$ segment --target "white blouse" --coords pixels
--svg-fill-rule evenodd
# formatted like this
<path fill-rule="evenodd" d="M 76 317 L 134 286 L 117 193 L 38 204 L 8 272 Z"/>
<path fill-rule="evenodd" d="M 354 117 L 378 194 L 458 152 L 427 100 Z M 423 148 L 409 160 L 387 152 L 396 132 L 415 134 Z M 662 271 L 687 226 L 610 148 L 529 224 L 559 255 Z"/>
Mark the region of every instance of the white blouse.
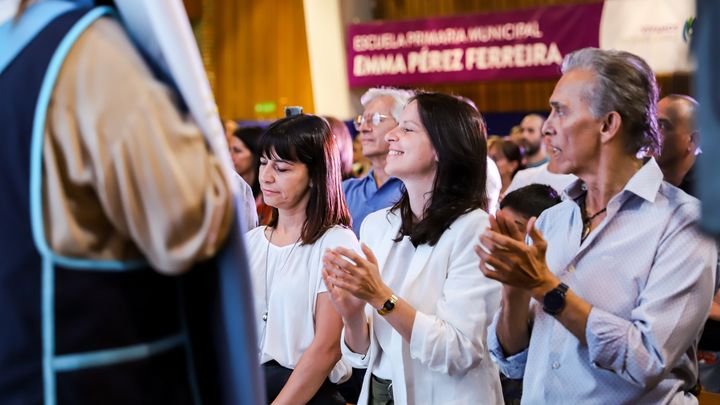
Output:
<path fill-rule="evenodd" d="M 273 359 L 284 367 L 294 369 L 305 351 L 313 341 L 315 334 L 315 312 L 317 295 L 328 291 L 321 277 L 323 252 L 327 249 L 342 246 L 360 252 L 357 239 L 352 230 L 337 226 L 330 229 L 317 241 L 311 245 L 292 244 L 280 247 L 270 243 L 264 233 L 265 227 L 258 227 L 246 233 L 253 290 L 254 307 L 259 346 L 258 355 L 262 364 Z M 267 321 L 262 320 L 267 311 Z"/>

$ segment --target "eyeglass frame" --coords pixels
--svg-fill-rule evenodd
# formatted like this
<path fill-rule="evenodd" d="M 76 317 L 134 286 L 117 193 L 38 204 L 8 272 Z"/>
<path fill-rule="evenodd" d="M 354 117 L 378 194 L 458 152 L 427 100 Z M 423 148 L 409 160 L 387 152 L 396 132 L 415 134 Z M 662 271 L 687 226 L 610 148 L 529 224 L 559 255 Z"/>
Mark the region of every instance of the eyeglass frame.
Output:
<path fill-rule="evenodd" d="M 367 123 L 368 124 L 374 127 L 378 125 L 383 122 L 383 120 L 387 119 L 391 119 L 396 120 L 393 116 L 384 115 L 377 112 L 375 112 L 371 115 L 371 119 L 368 121 L 364 115 L 357 115 L 353 121 L 355 129 L 359 131 L 361 126 Z"/>

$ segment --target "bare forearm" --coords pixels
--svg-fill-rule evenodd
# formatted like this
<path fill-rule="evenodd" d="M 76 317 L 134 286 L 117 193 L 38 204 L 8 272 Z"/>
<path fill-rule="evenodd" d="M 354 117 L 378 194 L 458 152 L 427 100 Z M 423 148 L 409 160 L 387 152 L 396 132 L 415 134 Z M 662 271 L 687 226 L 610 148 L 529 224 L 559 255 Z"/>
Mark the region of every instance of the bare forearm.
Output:
<path fill-rule="evenodd" d="M 529 326 L 529 311 L 530 295 L 522 291 L 508 292 L 509 287 L 505 287 L 503 291 L 502 302 L 496 329 L 497 336 L 505 354 L 509 356 L 516 354 L 528 348 L 530 335 Z"/>
<path fill-rule="evenodd" d="M 592 307 L 589 303 L 581 298 L 571 289 L 567 291 L 565 299 L 565 306 L 559 314 L 555 317 L 563 326 L 577 338 L 583 346 L 587 346 L 586 331 L 588 320 Z M 545 284 L 533 290 L 531 295 L 542 304 L 543 297 L 546 293 L 554 288 L 559 284 L 558 279 Z"/>
<path fill-rule="evenodd" d="M 394 309 L 383 317 L 403 338 L 406 342 L 410 342 L 412 336 L 412 332 L 415 319 L 416 311 L 409 303 L 400 298 L 396 304 Z"/>
<path fill-rule="evenodd" d="M 310 346 L 302 356 L 287 382 L 276 399 L 272 403 L 276 405 L 283 404 L 288 404 L 307 403 L 317 392 L 341 356 L 339 348 L 337 346 L 331 349 Z"/>
<path fill-rule="evenodd" d="M 349 319 L 342 319 L 345 327 L 345 344 L 352 352 L 360 354 L 366 354 L 369 348 L 370 341 L 368 324 L 364 313 L 362 313 L 357 316 Z"/>

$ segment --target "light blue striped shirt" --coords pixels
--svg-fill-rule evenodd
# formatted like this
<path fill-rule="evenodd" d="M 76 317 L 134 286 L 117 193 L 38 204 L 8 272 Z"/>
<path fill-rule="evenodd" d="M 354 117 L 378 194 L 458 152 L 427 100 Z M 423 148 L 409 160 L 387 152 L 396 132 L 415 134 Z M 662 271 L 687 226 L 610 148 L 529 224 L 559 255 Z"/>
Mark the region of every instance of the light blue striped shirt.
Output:
<path fill-rule="evenodd" d="M 581 211 L 575 201 L 585 190 L 581 179 L 566 188 L 565 201 L 542 214 L 537 225 L 548 243 L 546 258 L 549 268 L 578 295 L 592 305 L 586 329 L 587 346 L 583 346 L 563 325 L 542 311 L 541 304 L 533 300 L 531 304 L 532 327 L 529 348 L 506 359 L 496 336 L 497 315 L 488 332 L 488 344 L 503 373 L 512 378 L 524 378 L 522 402 L 526 404 L 663 404 L 697 403 L 697 399 L 687 392 L 697 382 L 696 346 L 712 300 L 716 275 L 717 249 L 715 243 L 698 232 L 699 204 L 696 199 L 663 181 L 663 175 L 654 159 L 650 159 L 630 180 L 623 190 L 609 201 L 606 217 L 581 245 L 580 240 L 582 226 Z"/>

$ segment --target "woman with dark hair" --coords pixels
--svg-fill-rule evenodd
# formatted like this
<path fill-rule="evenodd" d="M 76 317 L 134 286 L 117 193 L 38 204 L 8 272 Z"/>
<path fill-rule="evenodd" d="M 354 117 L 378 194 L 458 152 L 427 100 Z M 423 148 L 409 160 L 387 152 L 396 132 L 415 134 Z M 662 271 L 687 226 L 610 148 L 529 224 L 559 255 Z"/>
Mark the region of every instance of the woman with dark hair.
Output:
<path fill-rule="evenodd" d="M 268 400 L 275 404 L 345 404 L 332 381 L 337 383 L 348 368 L 339 363 L 341 356 L 339 341 L 342 323 L 331 302 L 321 275 L 323 251 L 341 245 L 359 250 L 357 239 L 350 228 L 351 219 L 342 194 L 339 158 L 330 128 L 324 119 L 311 115 L 298 115 L 279 120 L 270 126 L 259 140 L 260 161 L 259 180 L 265 202 L 273 208 L 269 225 L 256 228 L 246 234 L 254 292 L 260 358 L 265 376 Z"/>
<path fill-rule="evenodd" d="M 272 209 L 267 205 L 264 202 L 260 187 L 259 178 L 260 155 L 258 147 L 258 141 L 263 132 L 262 127 L 241 127 L 233 131 L 231 136 L 228 141 L 231 156 L 235 170 L 251 188 L 255 199 L 255 206 L 258 216 L 258 223 L 261 225 L 267 225 L 270 220 Z"/>
<path fill-rule="evenodd" d="M 259 139 L 264 130 L 259 127 L 242 127 L 232 131 L 232 136 L 228 141 L 231 156 L 235 170 L 251 187 L 253 191 L 253 194 L 256 198 L 260 193 L 260 189 L 258 175 L 260 160 L 257 147 Z"/>
<path fill-rule="evenodd" d="M 401 199 L 392 207 L 370 214 L 363 223 L 360 232 L 364 257 L 346 248 L 331 249 L 324 257 L 323 276 L 334 304 L 343 319 L 344 329 L 342 344 L 344 359 L 355 368 L 367 368 L 359 403 L 386 404 L 441 403 L 503 403 L 498 372 L 486 349 L 486 329 L 499 302 L 501 285 L 476 272 L 479 261 L 472 248 L 473 243 L 490 223 L 486 209 L 486 141 L 479 122 L 480 114 L 464 101 L 444 94 L 425 93 L 414 96 L 401 114 L 398 127 L 387 134 L 386 139 L 390 144 L 386 167 L 388 174 L 401 179 L 405 186 Z"/>
<path fill-rule="evenodd" d="M 498 167 L 502 181 L 502 185 L 500 195 L 501 200 L 516 173 L 520 170 L 524 169 L 523 160 L 523 149 L 510 140 L 499 139 L 493 142 L 488 151 L 488 154 Z"/>

